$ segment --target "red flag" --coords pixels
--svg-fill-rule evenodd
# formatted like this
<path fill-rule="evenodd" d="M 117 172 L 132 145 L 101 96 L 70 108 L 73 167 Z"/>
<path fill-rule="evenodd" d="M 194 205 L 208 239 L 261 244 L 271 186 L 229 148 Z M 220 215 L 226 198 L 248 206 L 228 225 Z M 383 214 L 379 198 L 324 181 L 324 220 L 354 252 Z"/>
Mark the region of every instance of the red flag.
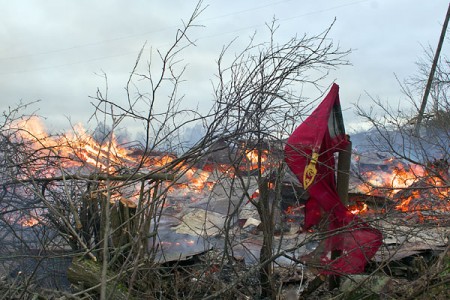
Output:
<path fill-rule="evenodd" d="M 342 203 L 337 193 L 335 177 L 335 166 L 334 153 L 340 150 L 344 150 L 348 143 L 345 132 L 339 99 L 339 86 L 334 83 L 329 93 L 313 112 L 290 136 L 285 147 L 285 160 L 290 169 L 298 178 L 310 195 L 305 208 L 305 229 L 310 228 L 326 218 L 330 232 L 329 236 L 324 240 L 323 248 L 319 254 L 322 267 L 321 274 L 333 274 L 337 273 L 352 274 L 363 273 L 367 262 L 375 255 L 382 242 L 381 232 L 371 227 L 349 211 Z M 332 259 L 332 254 L 335 250 L 341 254 L 337 259 Z"/>

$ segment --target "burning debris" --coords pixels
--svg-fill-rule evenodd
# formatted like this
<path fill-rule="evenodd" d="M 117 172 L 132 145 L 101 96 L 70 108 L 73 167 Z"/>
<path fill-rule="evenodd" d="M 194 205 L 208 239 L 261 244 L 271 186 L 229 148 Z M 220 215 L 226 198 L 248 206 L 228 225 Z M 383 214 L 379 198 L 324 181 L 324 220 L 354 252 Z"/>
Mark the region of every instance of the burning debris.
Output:
<path fill-rule="evenodd" d="M 163 153 L 144 154 L 140 150 L 123 148 L 112 139 L 110 145 L 101 145 L 88 135 L 85 130 L 77 126 L 73 132 L 59 137 L 48 136 L 39 120 L 34 118 L 22 121 L 11 128 L 17 140 L 36 150 L 34 163 L 27 166 L 36 180 L 51 179 L 62 175 L 62 170 L 73 170 L 75 174 L 86 174 L 95 170 L 100 173 L 105 172 L 111 176 L 129 174 L 136 164 L 143 164 L 150 172 L 159 171 L 175 160 L 176 156 Z M 431 211 L 448 212 L 447 187 L 448 175 L 441 172 L 436 176 L 419 166 L 409 165 L 388 157 L 379 155 L 372 158 L 366 155 L 354 155 L 353 170 L 357 176 L 353 176 L 352 189 L 354 204 L 349 209 L 355 214 L 362 214 L 374 208 L 373 204 L 377 204 L 385 210 L 392 208 L 392 203 L 396 203 L 395 208 L 400 211 L 422 212 Z M 237 170 L 250 172 L 260 167 L 264 169 L 269 164 L 268 160 L 269 150 L 280 149 L 280 146 L 265 145 L 264 150 L 255 150 L 257 145 L 246 145 L 242 143 L 235 147 L 222 140 L 213 145 L 204 160 L 196 164 L 200 167 L 178 165 L 177 170 L 183 175 L 174 182 L 165 184 L 168 194 L 168 199 L 180 206 L 187 206 L 181 201 L 202 202 L 207 199 L 213 207 L 218 201 L 210 196 L 221 177 L 232 177 Z M 283 200 L 280 207 L 286 218 L 293 221 L 303 214 L 303 206 L 308 197 L 297 182 L 293 182 L 292 178 L 284 181 L 281 191 Z M 112 194 L 112 199 L 125 199 L 136 203 L 137 192 L 118 190 Z M 38 217 L 28 217 L 19 222 L 27 227 L 38 224 Z M 55 160 L 55 166 L 41 164 L 39 160 L 50 157 Z M 239 157 L 244 158 L 239 163 L 238 169 L 232 167 Z M 258 198 L 258 190 L 253 188 L 252 197 Z M 80 175 L 64 174 L 69 179 Z M 166 207 L 175 208 L 171 203 L 165 203 Z M 227 215 L 227 211 L 222 210 L 219 214 Z M 29 180 L 24 174 L 21 179 Z M 249 187 L 240 187 L 245 190 Z"/>
<path fill-rule="evenodd" d="M 275 260 L 281 265 L 298 266 L 302 257 L 316 249 L 321 237 L 317 226 L 304 232 L 305 205 L 310 196 L 290 171 L 281 174 L 273 170 L 271 162 L 280 158 L 280 145 L 268 143 L 264 145 L 238 143 L 234 145 L 221 140 L 208 149 L 206 156 L 191 163 L 184 162 L 175 155 L 162 152 L 145 153 L 138 149 L 124 148 L 111 138 L 109 145 L 99 144 L 79 127 L 76 132 L 59 137 L 48 136 L 33 118 L 27 123 L 18 125 L 13 136 L 31 151 L 30 161 L 21 160 L 19 177 L 4 182 L 5 197 L 22 196 L 24 200 L 31 195 L 25 184 L 38 185 L 42 192 L 36 202 L 50 201 L 51 207 L 30 209 L 27 215 L 16 216 L 7 210 L 4 218 L 24 228 L 55 226 L 64 238 L 59 240 L 62 249 L 91 250 L 88 255 L 99 257 L 104 229 L 100 225 L 104 217 L 105 201 L 108 200 L 111 210 L 111 245 L 120 250 L 123 261 L 130 252 L 130 244 L 137 239 L 135 233 L 143 230 L 149 233 L 143 245 L 152 253 L 155 262 L 163 264 L 190 260 L 198 255 L 224 250 L 224 236 L 232 234 L 234 239 L 230 242 L 231 257 L 240 262 L 241 271 L 257 263 L 263 239 L 261 228 L 265 225 L 258 212 L 258 202 L 261 196 L 258 174 L 262 174 L 274 214 L 274 248 L 287 249 L 293 254 Z M 349 211 L 370 221 L 381 219 L 393 213 L 420 216 L 420 221 L 437 222 L 443 226 L 448 225 L 448 175 L 445 164 L 425 168 L 382 156 L 371 157 L 361 154 L 354 154 Z M 443 245 L 430 242 L 418 245 L 408 240 L 392 243 L 385 237 L 383 249 L 375 257 L 375 264 L 389 263 L 389 268 L 399 261 L 424 253 L 444 251 Z M 54 216 L 59 214 L 73 221 L 75 232 Z M 148 219 L 137 219 L 139 209 L 148 209 L 144 215 Z M 377 221 L 383 232 L 388 232 L 390 225 Z M 444 229 L 438 235 L 440 239 L 449 232 Z M 70 198 L 65 192 L 71 188 Z M 20 183 L 22 188 L 13 187 Z M 313 281 L 309 277 L 305 282 Z M 120 255 L 113 251 L 112 255 Z"/>
<path fill-rule="evenodd" d="M 355 205 L 362 206 L 371 204 L 373 208 L 377 209 L 383 212 L 394 210 L 418 216 L 420 222 L 427 220 L 441 218 L 445 222 L 449 215 L 450 211 L 450 206 L 448 194 L 450 190 L 449 181 L 449 168 L 448 163 L 439 160 L 433 163 L 428 164 L 426 167 L 412 164 L 407 164 L 400 160 L 379 156 L 375 159 L 361 155 L 355 155 L 353 171 L 357 175 L 353 177 L 353 181 L 351 185 L 355 201 Z"/>

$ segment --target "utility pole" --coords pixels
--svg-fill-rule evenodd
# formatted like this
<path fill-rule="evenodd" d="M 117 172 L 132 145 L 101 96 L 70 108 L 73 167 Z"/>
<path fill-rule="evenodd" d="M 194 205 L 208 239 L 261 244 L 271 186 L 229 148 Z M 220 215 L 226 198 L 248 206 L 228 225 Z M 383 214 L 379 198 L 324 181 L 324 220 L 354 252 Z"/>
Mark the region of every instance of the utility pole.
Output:
<path fill-rule="evenodd" d="M 434 58 L 430 72 L 428 80 L 423 97 L 416 124 L 415 128 L 415 132 L 417 136 L 419 135 L 420 127 L 427 102 L 435 72 L 439 58 L 446 32 L 450 16 L 450 2 L 449 4 L 445 20 L 442 29 L 437 49 Z"/>

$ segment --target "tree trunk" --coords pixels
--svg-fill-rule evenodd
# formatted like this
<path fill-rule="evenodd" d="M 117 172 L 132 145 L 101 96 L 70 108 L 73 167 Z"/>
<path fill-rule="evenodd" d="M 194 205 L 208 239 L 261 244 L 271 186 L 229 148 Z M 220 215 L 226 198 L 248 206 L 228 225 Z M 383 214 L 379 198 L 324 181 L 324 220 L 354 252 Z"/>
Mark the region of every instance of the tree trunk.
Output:
<path fill-rule="evenodd" d="M 272 213 L 270 208 L 269 195 L 268 183 L 265 179 L 262 184 L 259 185 L 260 195 L 258 208 L 261 220 L 263 235 L 263 242 L 260 254 L 260 262 L 261 266 L 260 271 L 261 298 L 266 299 L 275 299 L 274 286 L 272 278 L 273 273 L 272 264 L 267 262 L 272 259 L 274 227 Z"/>

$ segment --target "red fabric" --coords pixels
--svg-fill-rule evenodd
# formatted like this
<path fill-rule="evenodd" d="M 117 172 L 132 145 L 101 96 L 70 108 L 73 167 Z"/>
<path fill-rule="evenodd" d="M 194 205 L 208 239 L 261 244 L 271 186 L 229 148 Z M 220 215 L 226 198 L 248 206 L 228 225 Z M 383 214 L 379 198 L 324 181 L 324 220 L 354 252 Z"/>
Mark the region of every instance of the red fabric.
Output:
<path fill-rule="evenodd" d="M 329 93 L 315 110 L 290 136 L 285 147 L 285 162 L 303 185 L 303 174 L 310 161 L 313 152 L 320 154 L 316 165 L 317 173 L 307 190 L 310 196 L 306 204 L 305 213 L 305 230 L 316 225 L 326 217 L 328 222 L 328 230 L 332 231 L 325 240 L 320 254 L 321 274 L 355 274 L 363 272 L 367 262 L 374 256 L 383 241 L 381 233 L 364 222 L 358 217 L 349 212 L 342 203 L 337 193 L 335 178 L 335 166 L 334 153 L 345 148 L 348 144 L 343 125 L 339 99 L 339 87 L 334 83 Z M 341 252 L 337 259 L 331 260 L 331 253 L 336 250 Z"/>

